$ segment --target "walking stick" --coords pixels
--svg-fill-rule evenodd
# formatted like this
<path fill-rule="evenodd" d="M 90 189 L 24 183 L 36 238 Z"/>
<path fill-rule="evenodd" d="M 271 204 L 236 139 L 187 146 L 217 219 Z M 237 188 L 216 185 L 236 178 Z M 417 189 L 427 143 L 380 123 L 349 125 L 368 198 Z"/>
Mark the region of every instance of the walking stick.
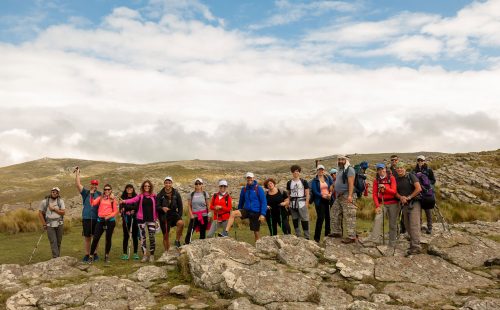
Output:
<path fill-rule="evenodd" d="M 33 251 L 29 259 L 28 264 L 30 264 L 35 253 L 44 234 L 45 234 L 45 231 L 43 231 L 39 238 Z"/>
<path fill-rule="evenodd" d="M 130 260 L 131 252 L 131 248 L 132 234 L 133 218 L 134 217 L 130 216 L 130 224 L 128 234 L 129 232 L 128 249 L 128 260 Z"/>
<path fill-rule="evenodd" d="M 382 212 L 383 220 L 382 233 L 383 245 L 385 245 L 385 207 L 384 198 L 382 194 Z"/>

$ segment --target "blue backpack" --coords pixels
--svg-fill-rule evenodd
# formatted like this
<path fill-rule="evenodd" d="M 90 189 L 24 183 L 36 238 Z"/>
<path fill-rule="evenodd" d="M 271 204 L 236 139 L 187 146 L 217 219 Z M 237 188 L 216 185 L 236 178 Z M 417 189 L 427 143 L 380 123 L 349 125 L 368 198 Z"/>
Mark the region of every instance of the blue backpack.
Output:
<path fill-rule="evenodd" d="M 419 194 L 420 198 L 420 202 L 423 209 L 430 209 L 434 208 L 436 202 L 434 189 L 432 188 L 431 183 L 428 177 L 425 173 L 421 172 L 414 173 L 418 179 L 422 189 L 421 193 Z"/>

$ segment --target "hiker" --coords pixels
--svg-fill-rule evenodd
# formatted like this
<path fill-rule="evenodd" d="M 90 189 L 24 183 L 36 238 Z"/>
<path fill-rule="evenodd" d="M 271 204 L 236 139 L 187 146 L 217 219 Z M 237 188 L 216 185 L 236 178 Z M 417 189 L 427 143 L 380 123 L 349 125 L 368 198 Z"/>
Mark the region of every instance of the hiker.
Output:
<path fill-rule="evenodd" d="M 363 161 L 359 164 L 354 167 L 356 173 L 355 178 L 354 184 L 355 192 L 357 196 L 357 198 L 361 198 L 364 194 L 364 196 L 368 196 L 368 183 L 366 183 L 366 177 L 367 179 L 366 170 L 368 169 L 369 165 L 367 161 Z"/>
<path fill-rule="evenodd" d="M 331 220 L 332 232 L 328 237 L 339 238 L 343 236 L 342 221 L 345 219 L 348 237 L 342 240 L 343 243 L 355 243 L 357 238 L 356 229 L 356 210 L 354 194 L 354 189 L 355 169 L 350 165 L 349 158 L 345 155 L 338 155 L 338 168 L 337 177 L 334 188 L 335 188 L 336 198 L 331 210 Z"/>
<path fill-rule="evenodd" d="M 228 187 L 228 182 L 225 180 L 220 180 L 218 184 L 219 186 L 219 191 L 213 195 L 210 204 L 210 209 L 213 213 L 213 218 L 212 225 L 207 235 L 208 239 L 209 238 L 213 237 L 219 227 L 222 227 L 223 231 L 226 229 L 227 224 L 232 208 L 232 199 L 227 191 Z"/>
<path fill-rule="evenodd" d="M 60 196 L 60 190 L 57 186 L 51 189 L 50 195 L 46 196 L 44 200 L 41 201 L 39 208 L 39 217 L 45 231 L 46 230 L 52 253 L 52 258 L 59 257 L 61 252 L 61 245 L 64 228 L 63 223 L 63 218 L 65 214 L 65 206 L 64 202 Z"/>
<path fill-rule="evenodd" d="M 149 262 L 154 263 L 154 257 L 156 245 L 155 239 L 156 227 L 156 221 L 158 218 L 156 207 L 156 197 L 153 185 L 150 180 L 144 180 L 140 188 L 141 193 L 133 198 L 122 200 L 123 203 L 128 204 L 138 203 L 138 208 L 136 217 L 137 219 L 139 229 L 140 241 L 143 254 L 143 258 L 141 260 L 142 263 Z M 147 249 L 147 241 L 146 230 L 149 237 L 149 256 Z"/>
<path fill-rule="evenodd" d="M 329 207 L 331 208 L 336 198 L 336 194 L 334 189 L 335 181 L 336 183 L 337 173 L 337 169 L 333 168 L 331 169 L 330 169 L 329 173 L 332 178 L 333 183 L 332 184 L 332 193 L 330 202 Z"/>
<path fill-rule="evenodd" d="M 137 203 L 126 205 L 128 204 L 121 203 L 119 207 L 119 211 L 121 215 L 122 219 L 123 237 L 123 254 L 121 258 L 123 260 L 129 260 L 131 255 L 128 251 L 129 238 L 133 239 L 132 240 L 133 246 L 133 260 L 139 260 L 138 251 L 138 240 L 139 232 L 136 214 L 138 207 Z M 137 195 L 134 186 L 131 184 L 127 184 L 121 196 L 122 200 L 133 198 Z"/>
<path fill-rule="evenodd" d="M 416 174 L 420 172 L 426 175 L 428 180 L 431 184 L 421 184 L 423 190 L 424 185 L 430 186 L 433 191 L 436 181 L 433 171 L 426 163 L 426 159 L 424 155 L 419 155 L 417 158 L 417 163 L 414 169 L 414 173 Z M 424 205 L 423 201 L 421 201 L 421 206 L 425 213 L 427 225 L 425 229 L 426 234 L 432 234 L 432 210 L 434 206 L 431 202 L 431 205 Z"/>
<path fill-rule="evenodd" d="M 81 195 L 83 208 L 82 209 L 82 234 L 84 238 L 85 255 L 82 260 L 84 262 L 88 262 L 90 255 L 90 249 L 93 236 L 95 232 L 95 228 L 97 223 L 97 208 L 92 208 L 90 204 L 90 198 L 96 199 L 98 197 L 103 194 L 98 190 L 99 181 L 94 179 L 90 181 L 90 189 L 85 189 L 81 183 L 80 174 L 80 168 L 76 166 L 75 171 L 75 184 L 79 194 Z M 95 262 L 100 258 L 96 253 L 92 253 Z"/>
<path fill-rule="evenodd" d="M 299 220 L 302 227 L 303 233 L 303 237 L 308 240 L 310 239 L 309 224 L 309 214 L 308 207 L 310 199 L 310 190 L 308 182 L 300 177 L 301 173 L 301 167 L 298 165 L 293 165 L 289 168 L 292 174 L 292 179 L 287 182 L 287 190 L 289 193 L 289 208 L 292 218 L 295 234 L 297 237 L 301 237 L 301 231 L 299 225 Z"/>
<path fill-rule="evenodd" d="M 207 227 L 209 222 L 208 219 L 208 207 L 210 203 L 208 194 L 203 188 L 203 180 L 200 178 L 196 178 L 194 184 L 195 188 L 193 192 L 192 191 L 188 197 L 189 215 L 190 220 L 188 226 L 188 228 L 185 239 L 185 244 L 189 244 L 191 241 L 192 235 L 195 229 L 200 231 L 200 239 L 205 239 Z"/>
<path fill-rule="evenodd" d="M 396 198 L 397 188 L 396 180 L 394 176 L 387 172 L 385 164 L 381 163 L 377 163 L 376 166 L 377 174 L 374 181 L 372 191 L 372 197 L 374 202 L 376 215 L 371 233 L 368 239 L 368 241 L 379 244 L 384 237 L 383 235 L 383 226 L 384 218 L 388 216 L 389 222 L 389 246 L 395 247 L 397 235 L 397 224 L 400 211 L 400 207 Z"/>
<path fill-rule="evenodd" d="M 417 198 L 421 191 L 421 187 L 417 177 L 411 173 L 407 173 L 404 163 L 400 161 L 396 166 L 397 177 L 396 175 L 397 189 L 396 198 L 399 199 L 399 203 L 402 209 L 404 223 L 410 237 L 410 246 L 407 252 L 407 255 L 419 254 L 421 250 L 420 247 L 420 229 L 421 207 L 419 200 Z"/>
<path fill-rule="evenodd" d="M 272 178 L 268 178 L 264 183 L 264 188 L 267 189 L 266 198 L 267 204 L 266 221 L 270 231 L 271 236 L 277 235 L 278 224 L 281 228 L 283 234 L 290 234 L 290 229 L 288 217 L 288 207 L 289 201 L 288 196 L 286 191 L 280 191 L 276 185 L 276 181 Z"/>
<path fill-rule="evenodd" d="M 245 174 L 246 181 L 246 185 L 241 189 L 238 206 L 238 210 L 231 211 L 226 229 L 218 236 L 227 237 L 236 217 L 240 217 L 242 220 L 248 218 L 250 222 L 250 230 L 254 232 L 255 242 L 260 238 L 259 229 L 260 231 L 260 222 L 264 222 L 267 209 L 267 200 L 263 189 L 254 178 L 254 175 L 251 171 Z"/>
<path fill-rule="evenodd" d="M 164 250 L 168 251 L 170 247 L 169 236 L 170 228 L 176 227 L 175 247 L 178 248 L 181 246 L 180 241 L 184 226 L 184 221 L 182 220 L 183 210 L 183 205 L 182 198 L 177 189 L 173 188 L 173 179 L 170 175 L 164 178 L 164 187 L 157 195 L 157 202 L 156 207 L 160 220 L 160 226 L 162 231 Z"/>
<path fill-rule="evenodd" d="M 330 216 L 330 203 L 332 194 L 333 186 L 333 179 L 325 174 L 325 167 L 322 165 L 318 165 L 317 169 L 317 174 L 313 180 L 311 188 L 314 196 L 314 202 L 317 216 L 314 236 L 314 240 L 319 243 L 323 224 L 325 221 L 325 236 L 329 235 L 331 231 L 330 224 L 331 221 Z"/>
<path fill-rule="evenodd" d="M 390 165 L 389 170 L 391 174 L 395 177 L 397 177 L 396 166 L 399 161 L 399 157 L 397 155 L 393 154 L 390 158 Z M 406 232 L 406 230 L 402 214 L 400 211 L 400 218 L 399 222 L 400 226 L 399 225 L 400 233 L 401 234 L 405 234 Z"/>
<path fill-rule="evenodd" d="M 109 254 L 111 249 L 113 232 L 116 224 L 115 216 L 118 214 L 118 204 L 112 191 L 112 188 L 110 184 L 106 184 L 103 188 L 103 194 L 95 199 L 91 195 L 90 202 L 91 206 L 98 209 L 98 215 L 95 233 L 92 241 L 90 253 L 95 253 L 99 240 L 102 235 L 106 230 L 105 241 L 105 262 L 110 263 Z M 95 262 L 92 254 L 89 258 L 89 263 Z"/>

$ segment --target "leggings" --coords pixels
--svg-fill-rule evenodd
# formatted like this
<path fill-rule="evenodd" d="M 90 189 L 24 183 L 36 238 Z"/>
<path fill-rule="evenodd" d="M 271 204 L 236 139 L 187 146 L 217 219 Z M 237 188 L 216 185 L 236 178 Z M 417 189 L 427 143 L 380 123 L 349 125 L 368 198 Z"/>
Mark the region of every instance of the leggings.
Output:
<path fill-rule="evenodd" d="M 138 225 L 141 244 L 141 248 L 143 252 L 144 256 L 145 255 L 147 251 L 146 234 L 146 226 L 147 228 L 149 237 L 150 247 L 149 251 L 150 255 L 154 255 L 155 249 L 155 243 L 156 223 L 154 222 L 147 222 L 139 221 Z"/>
<path fill-rule="evenodd" d="M 267 210 L 266 217 L 266 221 L 270 231 L 270 235 L 277 235 L 278 229 L 278 225 L 281 227 L 283 234 L 290 234 L 291 230 L 288 217 L 289 217 L 288 212 L 284 207 L 279 206 L 279 207 L 272 208 L 269 210 Z"/>
<path fill-rule="evenodd" d="M 105 255 L 108 255 L 110 252 L 112 241 L 112 237 L 113 233 L 116 223 L 113 217 L 113 220 L 105 220 L 101 219 L 97 222 L 95 231 L 91 246 L 91 250 L 90 253 L 95 253 L 98 243 L 105 230 L 106 232 L 105 239 Z"/>
<path fill-rule="evenodd" d="M 124 214 L 122 218 L 123 238 L 123 252 L 124 254 L 128 253 L 128 251 L 129 233 L 131 228 L 131 235 L 133 243 L 133 253 L 137 253 L 138 249 L 138 244 L 139 230 L 137 220 L 135 216 L 129 215 Z"/>

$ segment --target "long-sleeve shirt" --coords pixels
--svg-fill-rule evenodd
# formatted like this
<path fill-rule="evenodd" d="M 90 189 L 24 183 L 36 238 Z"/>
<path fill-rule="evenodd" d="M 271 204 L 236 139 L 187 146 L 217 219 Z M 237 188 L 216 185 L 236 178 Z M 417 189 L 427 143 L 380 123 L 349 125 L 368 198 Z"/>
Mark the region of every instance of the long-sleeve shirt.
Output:
<path fill-rule="evenodd" d="M 116 201 L 117 200 L 112 200 L 108 198 L 103 198 L 103 196 L 101 195 L 95 199 L 91 195 L 90 202 L 91 206 L 95 207 L 98 206 L 98 217 L 102 218 L 107 217 L 114 217 L 117 215 L 118 211 L 118 207 Z"/>
<path fill-rule="evenodd" d="M 372 195 L 375 206 L 379 208 L 383 196 L 384 204 L 397 204 L 398 200 L 396 199 L 397 187 L 396 178 L 392 175 L 387 175 L 386 177 L 381 179 L 377 176 L 373 183 Z M 385 188 L 384 193 L 379 193 L 379 184 L 383 184 Z"/>
<path fill-rule="evenodd" d="M 124 200 L 123 199 L 123 203 L 128 204 L 140 202 L 139 203 L 137 214 L 137 219 L 140 220 L 144 220 L 143 199 L 148 198 L 152 200 L 152 204 L 153 222 L 154 220 L 155 222 L 158 217 L 158 213 L 156 207 L 156 195 L 154 194 L 146 194 L 142 193 L 132 198 Z"/>

